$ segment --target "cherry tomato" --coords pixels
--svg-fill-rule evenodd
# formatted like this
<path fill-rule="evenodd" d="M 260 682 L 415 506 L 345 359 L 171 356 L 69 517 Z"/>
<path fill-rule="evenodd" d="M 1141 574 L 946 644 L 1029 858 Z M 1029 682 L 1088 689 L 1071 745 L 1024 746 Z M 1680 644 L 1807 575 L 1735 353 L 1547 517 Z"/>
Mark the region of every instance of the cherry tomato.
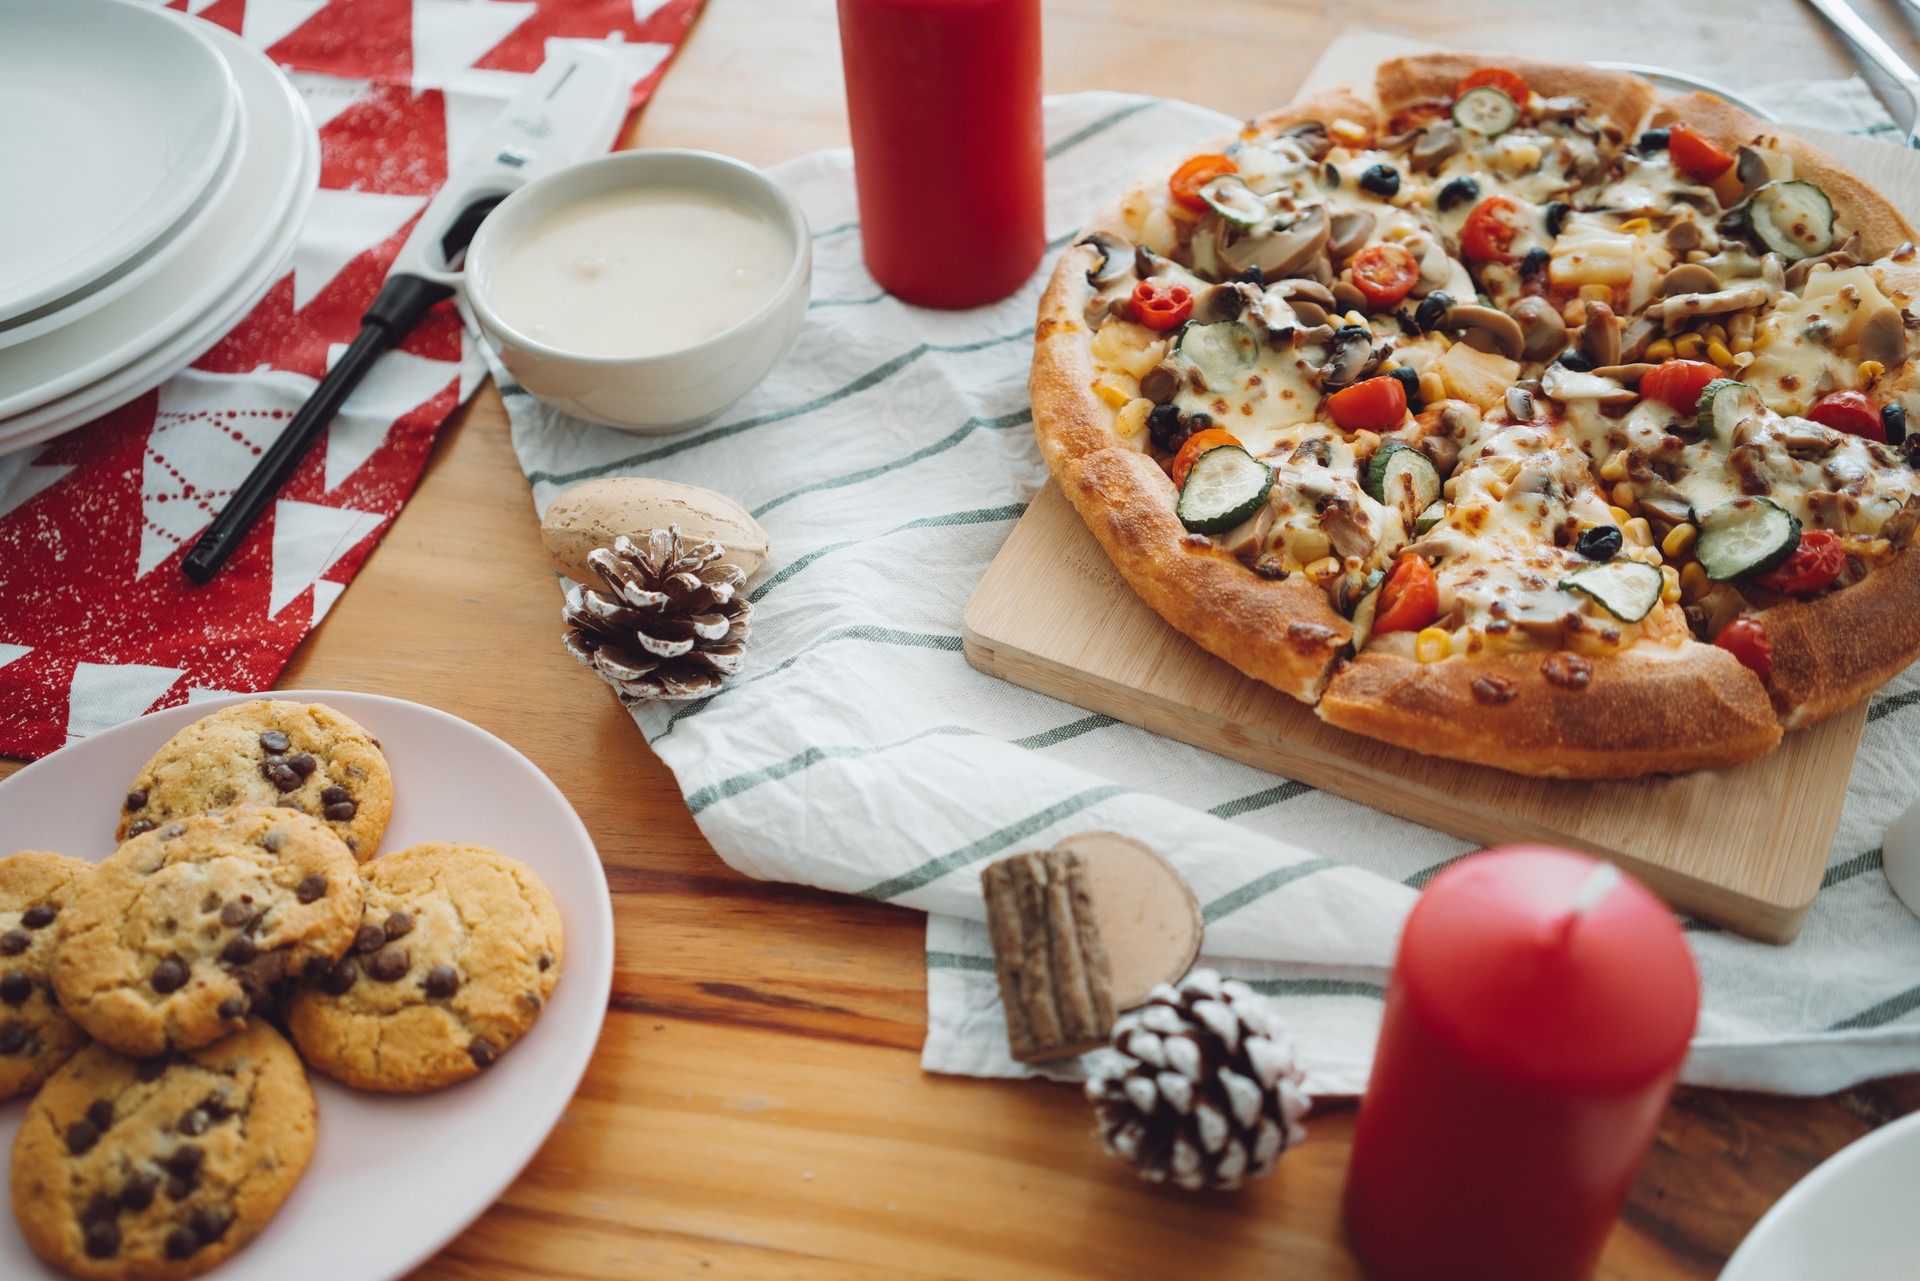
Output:
<path fill-rule="evenodd" d="M 1674 168 L 1684 175 L 1700 182 L 1709 182 L 1728 171 L 1735 164 L 1735 157 L 1720 148 L 1684 124 L 1676 123 L 1670 127 L 1668 148 Z"/>
<path fill-rule="evenodd" d="M 1170 193 L 1180 205 L 1197 212 L 1205 212 L 1209 207 L 1199 194 L 1199 189 L 1215 177 L 1238 172 L 1236 163 L 1224 154 L 1209 153 L 1195 156 L 1181 165 L 1169 179 Z"/>
<path fill-rule="evenodd" d="M 1796 549 L 1785 562 L 1772 571 L 1755 579 L 1759 585 L 1787 594 L 1810 595 L 1823 590 L 1837 578 L 1845 561 L 1844 547 L 1839 537 L 1830 532 L 1817 530 L 1803 533 Z"/>
<path fill-rule="evenodd" d="M 1325 404 L 1336 425 L 1346 432 L 1365 430 L 1384 432 L 1400 425 L 1406 417 L 1407 404 L 1404 384 L 1398 378 L 1385 375 L 1367 379 L 1329 396 Z"/>
<path fill-rule="evenodd" d="M 1764 682 L 1769 679 L 1772 665 L 1772 653 L 1764 628 L 1758 621 L 1748 618 L 1736 618 L 1725 626 L 1715 638 L 1715 645 L 1728 651 L 1744 666 L 1751 670 Z"/>
<path fill-rule="evenodd" d="M 1399 558 L 1380 589 L 1372 631 L 1376 634 L 1399 631 L 1416 631 L 1426 626 L 1438 614 L 1438 584 L 1431 567 L 1419 555 L 1407 554 Z"/>
<path fill-rule="evenodd" d="M 1177 487 L 1183 486 L 1188 472 L 1201 455 L 1211 448 L 1227 445 L 1241 445 L 1240 440 L 1229 432 L 1220 428 L 1209 428 L 1190 435 L 1174 458 L 1171 469 L 1171 476 Z"/>
<path fill-rule="evenodd" d="M 1151 277 L 1138 283 L 1131 297 L 1131 306 L 1135 318 L 1148 327 L 1157 330 L 1167 330 L 1179 326 L 1191 316 L 1194 304 L 1192 292 L 1184 285 L 1158 277 Z"/>
<path fill-rule="evenodd" d="M 1353 283 L 1373 309 L 1385 309 L 1393 307 L 1405 298 L 1419 278 L 1419 264 L 1410 251 L 1399 245 L 1382 243 L 1362 249 L 1354 256 L 1350 267 Z"/>
<path fill-rule="evenodd" d="M 1856 391 L 1838 391 L 1829 394 L 1813 405 L 1806 415 L 1811 420 L 1838 431 L 1886 444 L 1886 431 L 1882 417 L 1865 395 Z"/>
<path fill-rule="evenodd" d="M 1662 362 L 1641 378 L 1638 391 L 1643 398 L 1660 400 L 1680 412 L 1690 414 L 1696 410 L 1701 393 L 1707 384 L 1724 375 L 1718 367 L 1707 362 L 1675 359 Z"/>
<path fill-rule="evenodd" d="M 1508 69 L 1496 67 L 1482 67 L 1470 73 L 1459 82 L 1454 95 L 1456 99 L 1472 89 L 1484 86 L 1490 86 L 1504 93 L 1524 111 L 1529 100 L 1530 90 L 1525 80 L 1518 74 Z"/>
<path fill-rule="evenodd" d="M 1510 261 L 1510 248 L 1520 229 L 1521 212 L 1519 206 L 1510 198 L 1495 195 L 1481 201 L 1468 215 L 1462 227 L 1460 241 L 1463 256 L 1473 262 Z"/>

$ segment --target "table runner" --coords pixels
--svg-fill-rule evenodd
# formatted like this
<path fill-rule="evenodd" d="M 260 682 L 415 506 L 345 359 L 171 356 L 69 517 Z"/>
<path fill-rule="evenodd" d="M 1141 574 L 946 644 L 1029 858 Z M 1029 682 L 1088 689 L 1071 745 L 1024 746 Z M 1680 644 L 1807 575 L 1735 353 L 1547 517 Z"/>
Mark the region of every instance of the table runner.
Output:
<path fill-rule="evenodd" d="M 540 509 L 573 483 L 611 475 L 654 475 L 714 488 L 742 502 L 771 533 L 774 554 L 749 591 L 756 610 L 747 671 L 708 701 L 638 708 L 634 719 L 675 775 L 702 830 L 726 862 L 750 876 L 795 881 L 926 910 L 929 1026 L 922 1065 L 938 1072 L 1017 1076 L 1028 1070 L 1009 1058 L 977 875 L 984 862 L 1085 829 L 1113 829 L 1146 841 L 1179 865 L 1205 908 L 1205 961 L 1275 997 L 1294 1032 L 1315 1093 L 1358 1093 L 1364 1084 L 1396 933 L 1419 888 L 1468 843 L 977 673 L 962 658 L 961 610 L 989 562 L 1047 476 L 1034 441 L 1026 385 L 1035 303 L 1046 269 L 1005 302 L 963 313 L 914 309 L 884 294 L 863 270 L 848 152 L 808 155 L 773 171 L 802 204 L 814 229 L 814 298 L 798 345 L 765 384 L 710 425 L 666 438 L 633 437 L 560 416 L 503 382 L 515 446 Z M 1822 893 L 1797 944 L 1779 949 L 1687 922 L 1705 984 L 1705 1009 L 1685 1077 L 1692 1082 L 1813 1093 L 1920 1065 L 1920 924 L 1896 903 L 1879 870 L 1878 837 L 1920 783 L 1920 668 L 1875 696 Z M 1080 94 L 1047 104 L 1049 262 L 1091 212 L 1145 165 L 1177 157 L 1235 122 L 1191 105 L 1113 94 Z M 557 593 L 552 661 L 562 661 Z"/>
<path fill-rule="evenodd" d="M 0 457 L 0 754 L 33 757 L 145 711 L 228 692 L 266 689 L 344 589 L 414 488 L 441 422 L 477 388 L 485 366 L 451 306 L 437 307 L 358 389 L 214 583 L 196 587 L 179 570 L 179 560 L 349 340 L 416 218 L 465 149 L 557 41 L 612 41 L 622 52 L 638 105 L 648 97 L 700 7 L 700 0 L 173 0 L 170 4 L 237 33 L 289 71 L 320 131 L 321 185 L 286 272 L 240 325 L 178 377 L 115 412 L 44 445 Z"/>

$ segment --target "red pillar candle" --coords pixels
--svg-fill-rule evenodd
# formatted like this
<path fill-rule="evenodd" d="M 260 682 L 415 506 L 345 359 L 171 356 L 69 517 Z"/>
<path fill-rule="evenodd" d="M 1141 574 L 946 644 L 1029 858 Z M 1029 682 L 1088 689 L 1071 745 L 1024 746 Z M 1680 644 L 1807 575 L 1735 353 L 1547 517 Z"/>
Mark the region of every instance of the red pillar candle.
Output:
<path fill-rule="evenodd" d="M 838 6 L 865 260 L 876 282 L 905 301 L 930 307 L 961 308 L 982 305 L 1010 294 L 1030 276 L 1045 251 L 1039 0 L 839 0 Z"/>
<path fill-rule="evenodd" d="M 1389 986 L 1376 1060 L 1358 1116 L 1344 1210 L 1353 1246 L 1375 1281 L 1575 1281 L 1589 1276 L 1648 1147 L 1687 1050 L 1697 1015 L 1699 977 L 1670 910 L 1639 884 L 1587 856 L 1545 848 L 1510 848 L 1473 855 L 1434 878 L 1407 920 Z"/>

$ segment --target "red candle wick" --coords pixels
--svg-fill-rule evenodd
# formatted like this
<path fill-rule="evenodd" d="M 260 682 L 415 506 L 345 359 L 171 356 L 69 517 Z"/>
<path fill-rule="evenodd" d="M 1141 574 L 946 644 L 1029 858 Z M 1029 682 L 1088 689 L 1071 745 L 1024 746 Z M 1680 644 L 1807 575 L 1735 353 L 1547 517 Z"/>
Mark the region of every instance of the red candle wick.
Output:
<path fill-rule="evenodd" d="M 1554 920 L 1550 928 L 1550 936 L 1554 945 L 1561 948 L 1569 946 L 1575 928 L 1602 900 L 1622 883 L 1623 878 L 1617 866 L 1609 862 L 1599 862 L 1581 885 L 1567 911 Z"/>

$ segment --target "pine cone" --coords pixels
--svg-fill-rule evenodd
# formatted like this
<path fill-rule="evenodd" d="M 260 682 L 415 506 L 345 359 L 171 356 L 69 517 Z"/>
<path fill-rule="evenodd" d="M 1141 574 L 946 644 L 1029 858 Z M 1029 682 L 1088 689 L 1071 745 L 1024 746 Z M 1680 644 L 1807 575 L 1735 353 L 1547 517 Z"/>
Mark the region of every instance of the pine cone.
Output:
<path fill-rule="evenodd" d="M 1122 1015 L 1114 1027 L 1111 1045 L 1086 1083 L 1087 1096 L 1096 1106 L 1105 1150 L 1129 1161 L 1150 1182 L 1170 1181 L 1186 1189 L 1236 1189 L 1248 1178 L 1271 1174 L 1281 1152 L 1306 1138 L 1299 1121 L 1310 1105 L 1289 1041 L 1269 1003 L 1246 985 L 1201 968 L 1176 987 L 1157 986 L 1147 1005 Z"/>
<path fill-rule="evenodd" d="M 735 594 L 746 578 L 739 568 L 715 561 L 725 552 L 716 543 L 683 541 L 677 526 L 651 531 L 644 551 L 624 534 L 611 547 L 589 552 L 588 562 L 608 587 L 604 592 L 578 586 L 570 587 L 562 617 L 571 629 L 562 637 L 570 654 L 615 688 L 625 703 L 699 698 L 719 692 L 724 678 L 741 670 L 752 605 Z"/>

